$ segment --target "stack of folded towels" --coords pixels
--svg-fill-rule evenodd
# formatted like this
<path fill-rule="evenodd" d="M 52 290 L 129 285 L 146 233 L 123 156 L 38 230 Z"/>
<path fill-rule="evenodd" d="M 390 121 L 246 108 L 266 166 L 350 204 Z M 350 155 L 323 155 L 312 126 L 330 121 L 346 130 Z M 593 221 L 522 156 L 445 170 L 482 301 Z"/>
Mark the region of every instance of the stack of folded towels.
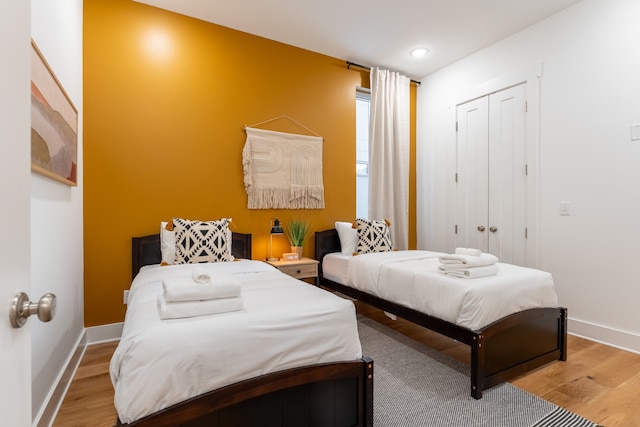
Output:
<path fill-rule="evenodd" d="M 493 255 L 486 253 L 482 253 L 479 249 L 465 248 L 456 248 L 455 254 L 445 255 L 440 256 L 439 260 L 441 264 L 439 268 L 445 275 L 462 278 L 468 278 L 468 279 L 485 277 L 498 274 L 498 258 Z"/>
<path fill-rule="evenodd" d="M 161 319 L 167 319 L 191 317 L 215 314 L 243 310 L 243 304 L 240 285 L 237 279 L 230 273 L 216 274 L 213 278 L 201 267 L 194 267 L 192 277 L 172 278 L 163 279 L 163 287 L 164 293 L 157 296 L 158 308 Z"/>

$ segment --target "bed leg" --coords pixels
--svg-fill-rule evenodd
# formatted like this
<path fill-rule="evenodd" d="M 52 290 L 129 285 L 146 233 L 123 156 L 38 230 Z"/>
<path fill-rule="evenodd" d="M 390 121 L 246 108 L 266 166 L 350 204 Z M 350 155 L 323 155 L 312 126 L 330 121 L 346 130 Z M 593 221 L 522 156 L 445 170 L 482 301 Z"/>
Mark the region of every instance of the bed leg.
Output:
<path fill-rule="evenodd" d="M 568 315 L 568 308 L 562 308 L 561 310 L 558 328 L 559 337 L 560 358 L 559 360 L 563 361 L 567 361 L 567 351 Z"/>
<path fill-rule="evenodd" d="M 473 342 L 471 346 L 471 396 L 477 399 L 481 399 L 484 386 L 484 381 L 485 371 L 484 367 L 485 363 L 484 340 L 484 336 L 482 334 L 478 334 L 473 337 Z"/>
<path fill-rule="evenodd" d="M 369 427 L 373 426 L 373 380 L 374 376 L 373 367 L 373 359 L 369 357 L 364 357 L 361 359 L 365 362 L 364 375 L 364 379 L 363 383 L 364 387 L 363 394 L 364 403 L 363 426 Z"/>

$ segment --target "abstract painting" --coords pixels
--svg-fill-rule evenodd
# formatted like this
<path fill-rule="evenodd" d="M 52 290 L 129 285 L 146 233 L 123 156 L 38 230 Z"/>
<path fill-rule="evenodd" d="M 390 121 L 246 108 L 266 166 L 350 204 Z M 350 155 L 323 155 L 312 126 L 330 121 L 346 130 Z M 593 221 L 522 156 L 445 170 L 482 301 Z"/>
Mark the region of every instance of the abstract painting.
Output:
<path fill-rule="evenodd" d="M 77 140 L 78 112 L 35 43 L 32 40 L 31 71 L 31 170 L 72 186 L 77 186 Z"/>

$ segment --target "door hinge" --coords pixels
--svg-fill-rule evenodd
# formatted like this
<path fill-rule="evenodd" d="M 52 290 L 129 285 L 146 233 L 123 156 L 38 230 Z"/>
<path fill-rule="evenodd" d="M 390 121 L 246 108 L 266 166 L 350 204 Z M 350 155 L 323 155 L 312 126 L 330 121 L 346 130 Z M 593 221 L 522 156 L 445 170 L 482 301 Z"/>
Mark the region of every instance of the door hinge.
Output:
<path fill-rule="evenodd" d="M 528 111 L 528 101 L 525 101 L 525 113 L 529 112 Z"/>
<path fill-rule="evenodd" d="M 455 173 L 455 183 L 458 183 L 458 173 Z"/>
<path fill-rule="evenodd" d="M 528 237 L 528 228 L 525 227 L 525 239 L 529 238 Z"/>
<path fill-rule="evenodd" d="M 458 132 L 458 123 L 456 120 L 455 125 L 455 131 Z"/>
<path fill-rule="evenodd" d="M 455 234 L 459 233 L 458 232 L 458 227 L 456 223 L 455 228 Z"/>
<path fill-rule="evenodd" d="M 525 164 L 525 176 L 528 176 L 528 164 Z"/>

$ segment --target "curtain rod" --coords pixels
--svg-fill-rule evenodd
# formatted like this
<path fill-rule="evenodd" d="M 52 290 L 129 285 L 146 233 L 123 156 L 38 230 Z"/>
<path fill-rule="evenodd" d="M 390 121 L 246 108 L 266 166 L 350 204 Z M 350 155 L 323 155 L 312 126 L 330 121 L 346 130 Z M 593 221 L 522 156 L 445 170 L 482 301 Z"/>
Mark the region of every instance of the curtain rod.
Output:
<path fill-rule="evenodd" d="M 364 66 L 353 62 L 347 61 L 346 62 L 348 70 L 352 66 L 356 67 L 370 71 L 371 67 L 367 66 Z M 411 79 L 410 81 L 413 83 L 417 84 L 415 85 L 420 85 L 421 83 L 422 82 L 418 81 Z"/>

